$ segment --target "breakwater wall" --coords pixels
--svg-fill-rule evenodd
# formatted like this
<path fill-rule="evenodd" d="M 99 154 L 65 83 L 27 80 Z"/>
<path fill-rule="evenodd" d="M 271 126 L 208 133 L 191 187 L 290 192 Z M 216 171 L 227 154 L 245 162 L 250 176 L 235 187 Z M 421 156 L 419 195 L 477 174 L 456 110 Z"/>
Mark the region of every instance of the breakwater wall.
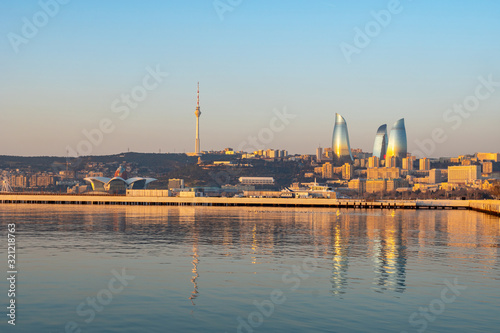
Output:
<path fill-rule="evenodd" d="M 470 208 L 473 210 L 479 211 L 498 216 L 500 216 L 500 200 L 472 200 L 474 201 L 470 201 Z"/>
<path fill-rule="evenodd" d="M 303 198 L 233 198 L 211 197 L 182 197 L 148 196 L 102 195 L 48 194 L 41 193 L 37 194 L 5 193 L 0 195 L 0 203 L 22 203 L 45 204 L 78 204 L 101 205 L 190 205 L 213 206 L 259 206 L 308 207 L 369 208 L 385 208 L 394 209 L 398 208 L 409 209 L 472 209 L 485 211 L 500 212 L 500 200 L 479 200 L 475 201 L 463 200 L 392 200 L 370 201 L 347 199 Z"/>
<path fill-rule="evenodd" d="M 500 200 L 392 200 L 370 201 L 347 199 L 303 198 L 233 198 L 211 197 L 193 197 L 189 198 L 181 197 L 112 195 L 57 194 L 33 193 L 28 194 L 16 193 L 1 193 L 0 198 L 0 203 L 60 204 L 99 205 L 166 205 L 189 206 L 251 206 L 274 207 L 318 207 L 343 208 L 418 209 L 470 209 L 500 216 Z"/>
<path fill-rule="evenodd" d="M 45 204 L 71 204 L 94 205 L 178 205 L 207 206 L 253 206 L 286 207 L 340 207 L 363 208 L 416 208 L 416 201 L 384 201 L 368 202 L 360 200 L 344 200 L 317 198 L 237 198 L 211 197 L 178 197 L 156 196 L 137 196 L 115 195 L 84 195 L 62 194 L 0 194 L 0 203 L 22 203 Z"/>

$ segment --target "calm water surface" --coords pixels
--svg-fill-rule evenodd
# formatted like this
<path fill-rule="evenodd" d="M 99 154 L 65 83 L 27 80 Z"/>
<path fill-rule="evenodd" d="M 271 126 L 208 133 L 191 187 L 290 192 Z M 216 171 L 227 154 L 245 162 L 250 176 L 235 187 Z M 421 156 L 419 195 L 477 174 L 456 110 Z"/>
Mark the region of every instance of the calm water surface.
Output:
<path fill-rule="evenodd" d="M 165 207 L 60 206 L 55 205 L 0 205 L 2 270 L 7 271 L 6 223 L 15 223 L 17 228 L 18 279 L 17 284 L 17 326 L 7 325 L 6 310 L 2 311 L 0 332 L 374 332 L 500 332 L 500 218 L 469 211 L 397 211 L 393 214 L 387 210 L 342 210 L 338 217 L 335 210 L 322 209 Z M 6 309 L 8 283 L 1 279 L 2 308 Z"/>

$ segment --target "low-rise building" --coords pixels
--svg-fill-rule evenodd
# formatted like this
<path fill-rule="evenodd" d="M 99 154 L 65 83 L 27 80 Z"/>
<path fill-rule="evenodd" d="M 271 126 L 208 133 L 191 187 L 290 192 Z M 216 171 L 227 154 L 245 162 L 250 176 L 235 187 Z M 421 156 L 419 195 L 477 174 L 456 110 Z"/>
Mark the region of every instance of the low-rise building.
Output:
<path fill-rule="evenodd" d="M 367 178 L 370 179 L 391 179 L 400 178 L 401 174 L 401 170 L 398 168 L 389 168 L 385 167 L 383 168 L 371 168 L 367 169 Z"/>
<path fill-rule="evenodd" d="M 442 174 L 440 169 L 431 169 L 429 173 L 429 183 L 432 184 L 437 184 L 442 182 Z"/>
<path fill-rule="evenodd" d="M 169 179 L 168 184 L 168 189 L 183 189 L 184 187 L 184 179 Z"/>
<path fill-rule="evenodd" d="M 233 185 L 227 184 L 221 186 L 221 190 L 224 192 L 236 192 L 251 191 L 255 190 L 255 186 L 249 185 L 245 185 L 239 184 Z"/>
<path fill-rule="evenodd" d="M 387 190 L 387 180 L 385 179 L 370 179 L 366 181 L 366 192 L 368 193 L 372 193 L 383 192 Z"/>
<path fill-rule="evenodd" d="M 366 192 L 366 179 L 353 179 L 348 183 L 348 187 L 349 189 L 357 191 L 360 194 L 362 194 Z"/>
<path fill-rule="evenodd" d="M 445 191 L 451 191 L 456 190 L 462 187 L 464 187 L 465 186 L 457 183 L 446 183 L 448 182 L 439 184 L 440 189 L 441 189 Z"/>
<path fill-rule="evenodd" d="M 172 196 L 172 192 L 169 190 L 147 190 L 141 189 L 137 190 L 131 189 L 127 189 L 126 192 L 126 196 L 139 197 L 168 197 Z"/>
<path fill-rule="evenodd" d="M 16 175 L 11 175 L 9 180 L 11 187 L 14 187 L 25 188 L 29 186 L 29 180 L 27 176 L 26 175 L 18 174 Z"/>
<path fill-rule="evenodd" d="M 484 161 L 482 164 L 482 173 L 485 174 L 489 174 L 493 173 L 493 162 L 489 161 Z"/>
<path fill-rule="evenodd" d="M 386 192 L 387 190 L 389 192 L 394 191 L 400 188 L 407 188 L 409 185 L 408 181 L 407 181 L 403 179 L 400 178 L 396 179 L 391 179 L 387 180 L 386 185 Z"/>
<path fill-rule="evenodd" d="M 257 198 L 279 198 L 281 197 L 283 192 L 279 191 L 257 191 L 253 190 L 255 191 L 244 191 L 243 194 L 244 197 Z M 287 192 L 290 193 L 292 192 Z"/>
<path fill-rule="evenodd" d="M 53 175 L 49 174 L 37 173 L 38 174 L 34 174 L 29 177 L 29 186 L 32 187 L 46 187 L 51 186 L 55 184 L 55 180 Z"/>
<path fill-rule="evenodd" d="M 440 185 L 438 184 L 414 184 L 413 189 L 413 191 L 429 192 L 427 191 L 433 192 L 437 191 L 440 189 Z"/>
<path fill-rule="evenodd" d="M 448 182 L 451 183 L 465 184 L 476 180 L 481 179 L 481 171 L 479 166 L 475 165 L 469 166 L 452 166 L 448 167 Z"/>
<path fill-rule="evenodd" d="M 273 177 L 239 177 L 239 181 L 241 184 L 252 185 L 274 185 L 275 182 Z"/>
<path fill-rule="evenodd" d="M 500 162 L 500 154 L 498 153 L 477 153 L 476 156 L 479 161 L 489 161 Z"/>

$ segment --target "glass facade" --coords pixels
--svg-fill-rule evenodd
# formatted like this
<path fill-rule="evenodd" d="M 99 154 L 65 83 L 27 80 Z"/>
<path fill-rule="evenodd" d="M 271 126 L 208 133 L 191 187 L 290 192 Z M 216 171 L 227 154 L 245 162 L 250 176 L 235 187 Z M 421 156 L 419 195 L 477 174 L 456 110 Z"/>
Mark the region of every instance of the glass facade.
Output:
<path fill-rule="evenodd" d="M 407 138 L 404 120 L 404 118 L 399 120 L 394 124 L 392 129 L 390 133 L 388 145 L 387 150 L 386 158 L 396 157 L 401 159 L 407 157 Z"/>
<path fill-rule="evenodd" d="M 335 165 L 341 165 L 345 163 L 352 163 L 353 159 L 350 146 L 349 139 L 347 124 L 344 118 L 340 114 L 336 113 L 335 122 L 332 141 L 333 161 Z"/>
<path fill-rule="evenodd" d="M 387 150 L 388 140 L 387 129 L 387 125 L 385 124 L 379 127 L 375 138 L 373 151 L 373 155 L 381 160 L 385 159 L 386 154 Z"/>

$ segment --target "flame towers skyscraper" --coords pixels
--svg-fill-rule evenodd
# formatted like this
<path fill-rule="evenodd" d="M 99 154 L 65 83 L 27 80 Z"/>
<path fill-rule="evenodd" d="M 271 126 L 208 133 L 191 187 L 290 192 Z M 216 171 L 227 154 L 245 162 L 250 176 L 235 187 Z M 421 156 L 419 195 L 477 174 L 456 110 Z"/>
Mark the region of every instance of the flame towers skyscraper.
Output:
<path fill-rule="evenodd" d="M 381 160 L 385 159 L 388 143 L 387 129 L 387 125 L 385 124 L 379 127 L 376 134 L 373 151 L 373 155 Z"/>
<path fill-rule="evenodd" d="M 388 144 L 386 158 L 390 158 L 395 157 L 401 159 L 407 157 L 407 136 L 405 126 L 404 118 L 399 120 L 394 124 L 389 136 L 389 142 Z"/>
<path fill-rule="evenodd" d="M 344 118 L 340 114 L 336 113 L 335 119 L 335 123 L 333 133 L 332 143 L 333 161 L 335 165 L 340 165 L 344 163 L 352 163 L 353 159 L 350 146 L 349 139 L 347 124 Z"/>

